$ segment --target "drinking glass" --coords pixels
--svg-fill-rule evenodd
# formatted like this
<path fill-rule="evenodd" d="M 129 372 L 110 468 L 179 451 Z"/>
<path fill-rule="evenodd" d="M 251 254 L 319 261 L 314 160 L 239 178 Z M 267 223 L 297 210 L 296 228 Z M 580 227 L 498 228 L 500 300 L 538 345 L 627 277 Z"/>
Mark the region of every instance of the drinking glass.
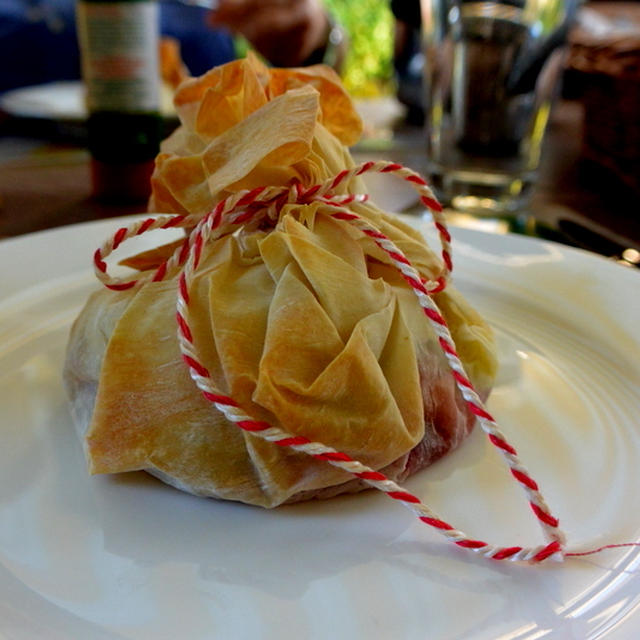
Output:
<path fill-rule="evenodd" d="M 501 215 L 516 213 L 526 208 L 536 178 L 544 135 L 553 99 L 558 90 L 558 81 L 564 62 L 566 36 L 580 0 L 521 0 L 474 2 L 459 0 L 421 0 L 423 39 L 428 171 L 434 188 L 444 205 L 472 214 Z"/>

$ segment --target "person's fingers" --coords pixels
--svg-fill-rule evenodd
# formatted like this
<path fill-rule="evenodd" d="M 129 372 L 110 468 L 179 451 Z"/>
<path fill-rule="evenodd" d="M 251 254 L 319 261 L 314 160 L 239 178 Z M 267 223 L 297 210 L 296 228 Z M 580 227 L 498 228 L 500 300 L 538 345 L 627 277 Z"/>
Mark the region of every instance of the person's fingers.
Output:
<path fill-rule="evenodd" d="M 210 13 L 210 23 L 218 25 L 224 25 L 234 28 L 240 28 L 244 23 L 253 22 L 263 22 L 268 25 L 270 12 L 277 11 L 282 11 L 293 16 L 299 13 L 305 3 L 297 0 L 220 0 L 217 9 Z"/>
<path fill-rule="evenodd" d="M 241 32 L 252 44 L 257 50 L 274 64 L 283 65 L 297 64 L 304 59 L 305 39 L 308 27 L 307 22 L 301 19 L 294 19 L 294 16 L 288 15 L 286 9 L 271 10 L 269 17 L 261 21 L 259 20 L 248 22 L 243 26 Z"/>
<path fill-rule="evenodd" d="M 218 27 L 223 26 L 244 36 L 254 48 L 274 64 L 285 66 L 300 64 L 308 57 L 315 48 L 322 46 L 327 27 L 327 19 L 323 7 L 317 1 L 307 0 L 221 0 L 218 10 L 211 14 L 210 23 Z"/>

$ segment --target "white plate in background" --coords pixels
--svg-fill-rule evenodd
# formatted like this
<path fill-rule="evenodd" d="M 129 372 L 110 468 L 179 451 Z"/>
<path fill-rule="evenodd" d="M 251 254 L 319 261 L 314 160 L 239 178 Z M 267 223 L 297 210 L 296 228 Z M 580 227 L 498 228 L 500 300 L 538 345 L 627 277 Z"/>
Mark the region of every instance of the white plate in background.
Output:
<path fill-rule="evenodd" d="M 64 122 L 69 121 L 76 122 L 85 120 L 87 116 L 85 101 L 85 89 L 82 81 L 59 81 L 19 88 L 6 92 L 0 96 L 0 108 L 10 115 L 23 118 L 33 118 Z M 171 90 L 162 84 L 161 93 L 161 114 L 166 117 L 175 117 L 176 113 L 172 102 L 173 98 Z"/>

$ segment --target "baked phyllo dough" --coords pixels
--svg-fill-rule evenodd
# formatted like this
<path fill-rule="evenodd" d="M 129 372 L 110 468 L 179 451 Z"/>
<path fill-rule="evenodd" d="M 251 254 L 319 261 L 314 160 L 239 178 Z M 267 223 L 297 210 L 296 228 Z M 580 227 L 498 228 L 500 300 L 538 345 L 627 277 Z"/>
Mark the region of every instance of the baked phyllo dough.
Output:
<path fill-rule="evenodd" d="M 192 339 L 217 388 L 232 397 L 248 416 L 337 449 L 396 480 L 403 480 L 457 446 L 470 431 L 475 420 L 460 394 L 439 343 L 411 288 L 379 247 L 348 222 L 333 218 L 320 203 L 285 204 L 271 223 L 242 228 L 205 245 L 189 296 Z M 73 326 L 68 346 L 64 376 L 92 474 L 144 470 L 189 493 L 271 507 L 284 503 L 360 490 L 367 485 L 325 462 L 266 441 L 228 421 L 197 389 L 181 356 L 176 329 L 176 276 L 124 291 L 99 290 L 92 295 Z M 162 146 L 153 180 L 152 209 L 165 213 L 204 214 L 230 194 L 260 185 L 317 184 L 354 164 L 347 149 L 359 136 L 359 119 L 335 74 L 323 66 L 300 70 L 267 69 L 250 56 L 183 83 L 175 98 L 182 125 Z M 492 330 L 451 285 L 432 297 L 446 319 L 465 369 L 481 396 L 488 395 L 497 369 Z M 351 204 L 352 210 L 391 239 L 426 280 L 435 279 L 443 266 L 419 233 L 369 202 Z M 154 269 L 174 248 L 161 247 L 128 262 L 140 270 Z M 363 192 L 363 186 L 357 177 L 338 187 L 342 193 Z"/>

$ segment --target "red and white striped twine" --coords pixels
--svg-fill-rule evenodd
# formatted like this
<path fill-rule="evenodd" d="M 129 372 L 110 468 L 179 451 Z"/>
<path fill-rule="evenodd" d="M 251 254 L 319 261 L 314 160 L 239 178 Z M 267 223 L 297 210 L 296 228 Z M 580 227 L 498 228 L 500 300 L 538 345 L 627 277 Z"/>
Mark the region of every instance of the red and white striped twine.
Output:
<path fill-rule="evenodd" d="M 279 446 L 288 447 L 324 461 L 347 472 L 403 504 L 423 522 L 434 528 L 448 540 L 459 546 L 495 560 L 529 561 L 536 564 L 548 559 L 561 561 L 567 556 L 587 555 L 608 548 L 638 544 L 609 545 L 593 551 L 566 553 L 565 537 L 533 478 L 519 460 L 516 450 L 510 445 L 491 414 L 486 409 L 465 372 L 446 322 L 431 296 L 446 287 L 452 268 L 450 237 L 441 207 L 425 180 L 415 172 L 397 163 L 367 162 L 340 173 L 321 184 L 306 188 L 297 183 L 289 187 L 262 187 L 237 193 L 223 200 L 205 215 L 172 215 L 150 218 L 120 229 L 93 254 L 96 276 L 111 290 L 124 290 L 178 275 L 177 313 L 178 339 L 183 358 L 196 385 L 217 410 L 241 429 Z M 283 206 L 288 203 L 305 204 L 317 201 L 326 215 L 354 226 L 383 250 L 411 288 L 436 334 L 460 393 L 491 442 L 501 454 L 513 477 L 522 488 L 545 538 L 545 543 L 535 547 L 497 546 L 473 538 L 449 524 L 425 505 L 418 498 L 378 471 L 372 469 L 344 453 L 323 444 L 253 419 L 243 411 L 233 399 L 216 388 L 209 372 L 201 360 L 190 327 L 190 289 L 206 245 L 242 226 L 256 226 L 267 217 L 276 222 Z M 424 280 L 399 248 L 377 228 L 349 208 L 350 203 L 367 201 L 367 196 L 358 194 L 336 195 L 334 189 L 367 172 L 389 173 L 403 179 L 413 186 L 432 215 L 441 242 L 442 268 L 434 280 Z M 174 227 L 192 229 L 179 249 L 155 271 L 133 280 L 116 279 L 108 275 L 105 258 L 127 239 L 153 229 L 165 229 Z"/>

